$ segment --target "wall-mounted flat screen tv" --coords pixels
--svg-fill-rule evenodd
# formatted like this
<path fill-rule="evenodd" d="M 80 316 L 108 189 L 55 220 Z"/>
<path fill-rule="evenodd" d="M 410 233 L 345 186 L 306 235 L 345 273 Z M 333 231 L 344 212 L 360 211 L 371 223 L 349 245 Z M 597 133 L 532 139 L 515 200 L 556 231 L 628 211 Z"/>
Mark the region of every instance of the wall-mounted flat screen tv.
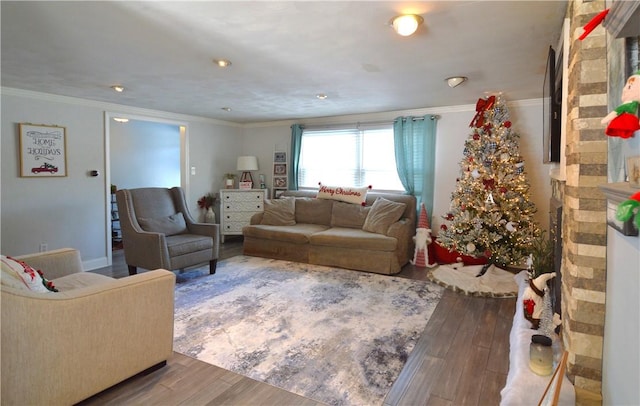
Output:
<path fill-rule="evenodd" d="M 562 74 L 556 65 L 556 52 L 550 45 L 548 55 L 543 90 L 543 163 L 560 162 L 561 132 L 561 113 L 562 91 Z M 563 60 L 561 54 L 559 60 Z"/>

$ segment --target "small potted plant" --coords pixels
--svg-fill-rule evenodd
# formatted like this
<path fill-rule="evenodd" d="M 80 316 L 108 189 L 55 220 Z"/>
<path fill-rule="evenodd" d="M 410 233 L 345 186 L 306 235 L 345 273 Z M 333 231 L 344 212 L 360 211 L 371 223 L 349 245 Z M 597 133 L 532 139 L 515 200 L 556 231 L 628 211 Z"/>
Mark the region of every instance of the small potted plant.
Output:
<path fill-rule="evenodd" d="M 233 189 L 234 187 L 236 175 L 233 173 L 227 173 L 224 175 L 225 181 L 225 188 L 229 189 Z"/>

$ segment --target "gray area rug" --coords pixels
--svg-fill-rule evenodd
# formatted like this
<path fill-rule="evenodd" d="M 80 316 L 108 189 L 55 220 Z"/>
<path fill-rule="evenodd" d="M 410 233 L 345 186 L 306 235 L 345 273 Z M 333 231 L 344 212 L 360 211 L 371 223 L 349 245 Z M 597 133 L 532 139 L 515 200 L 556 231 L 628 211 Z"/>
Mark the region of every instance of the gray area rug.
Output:
<path fill-rule="evenodd" d="M 216 274 L 189 279 L 177 284 L 175 298 L 176 302 L 174 350 L 181 353 L 306 397 L 333 405 L 380 405 L 403 367 L 441 297 L 443 288 L 432 283 L 342 269 L 246 256 L 238 256 L 219 262 Z"/>

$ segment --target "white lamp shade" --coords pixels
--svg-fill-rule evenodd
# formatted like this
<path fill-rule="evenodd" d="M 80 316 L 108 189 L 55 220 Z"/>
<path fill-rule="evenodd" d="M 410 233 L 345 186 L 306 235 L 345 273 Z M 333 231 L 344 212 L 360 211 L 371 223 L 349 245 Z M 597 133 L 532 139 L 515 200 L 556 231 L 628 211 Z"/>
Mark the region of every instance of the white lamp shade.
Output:
<path fill-rule="evenodd" d="M 239 156 L 237 159 L 237 171 L 254 171 L 259 169 L 258 164 L 257 157 L 253 156 Z"/>

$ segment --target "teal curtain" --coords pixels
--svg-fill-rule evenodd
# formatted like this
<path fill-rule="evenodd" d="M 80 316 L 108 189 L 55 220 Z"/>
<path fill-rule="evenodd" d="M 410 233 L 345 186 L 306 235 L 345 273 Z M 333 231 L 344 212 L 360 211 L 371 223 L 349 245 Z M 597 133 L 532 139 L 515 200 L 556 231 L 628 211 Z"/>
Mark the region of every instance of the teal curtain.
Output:
<path fill-rule="evenodd" d="M 288 190 L 298 190 L 298 179 L 299 163 L 301 148 L 301 143 L 302 135 L 304 127 L 299 124 L 293 124 L 291 127 L 291 152 L 290 169 L 288 172 Z"/>
<path fill-rule="evenodd" d="M 429 219 L 433 214 L 434 185 L 435 171 L 435 142 L 437 117 L 428 115 L 423 117 L 399 117 L 394 120 L 394 139 L 396 163 L 399 177 L 403 185 L 408 192 L 416 197 L 419 211 L 420 204 L 424 203 Z"/>

